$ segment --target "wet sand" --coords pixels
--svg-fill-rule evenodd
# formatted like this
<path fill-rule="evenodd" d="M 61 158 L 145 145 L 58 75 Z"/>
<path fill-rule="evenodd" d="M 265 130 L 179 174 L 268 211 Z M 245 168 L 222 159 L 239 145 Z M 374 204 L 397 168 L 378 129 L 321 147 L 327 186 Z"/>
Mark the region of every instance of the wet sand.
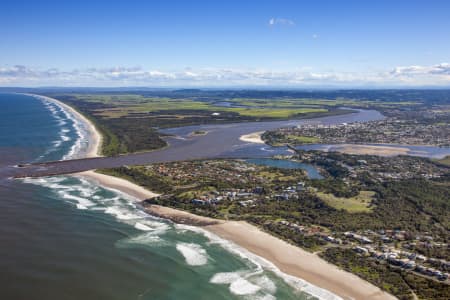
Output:
<path fill-rule="evenodd" d="M 368 145 L 346 144 L 338 145 L 333 147 L 333 151 L 336 151 L 348 154 L 359 155 L 368 155 L 387 156 L 408 155 L 410 150 L 408 148 L 400 147 L 392 147 L 373 145 Z"/>
<path fill-rule="evenodd" d="M 77 119 L 83 123 L 86 127 L 88 132 L 89 138 L 89 143 L 88 148 L 84 156 L 88 158 L 100 157 L 100 148 L 102 141 L 102 137 L 98 131 L 93 123 L 89 121 L 86 117 L 70 106 L 58 100 L 48 97 L 39 95 L 31 94 L 26 94 L 28 95 L 42 99 L 56 104 L 62 107 L 73 115 Z"/>
<path fill-rule="evenodd" d="M 225 221 L 202 217 L 186 212 L 165 207 L 150 205 L 144 209 L 151 214 L 177 222 L 181 223 L 197 225 L 223 238 L 233 242 L 253 253 L 266 259 L 271 262 L 284 273 L 303 279 L 317 286 L 332 292 L 346 299 L 366 299 L 371 300 L 396 299 L 392 296 L 383 292 L 378 288 L 350 273 L 340 270 L 336 266 L 329 264 L 317 256 L 285 242 L 245 222 Z M 116 189 L 142 200 L 158 195 L 126 180 L 90 171 L 74 175 L 83 176 L 96 181 L 100 184 L 110 188 Z M 97 156 L 101 139 L 95 128 L 89 121 L 74 110 L 70 109 L 73 114 L 82 121 L 89 124 L 90 132 L 88 136 L 92 139 L 86 156 Z"/>
<path fill-rule="evenodd" d="M 396 299 L 395 297 L 383 291 L 357 276 L 340 269 L 334 265 L 328 263 L 315 254 L 310 253 L 271 235 L 248 223 L 240 221 L 231 221 L 217 220 L 199 216 L 186 212 L 170 208 L 153 205 L 146 205 L 145 210 L 150 214 L 180 223 L 200 226 L 205 229 L 224 239 L 228 240 L 269 261 L 273 264 L 281 271 L 286 274 L 303 279 L 312 284 L 329 291 L 345 299 L 386 300 Z"/>
<path fill-rule="evenodd" d="M 132 196 L 140 200 L 143 200 L 159 196 L 159 194 L 150 191 L 142 187 L 127 180 L 120 178 L 91 171 L 87 171 L 80 173 L 76 174 L 76 176 L 81 176 L 92 180 L 105 187 L 113 189 L 118 190 L 124 193 Z"/>
<path fill-rule="evenodd" d="M 261 135 L 265 132 L 263 131 L 259 132 L 257 132 L 245 135 L 242 135 L 240 138 L 241 141 L 253 143 L 264 144 L 264 142 L 261 137 Z"/>

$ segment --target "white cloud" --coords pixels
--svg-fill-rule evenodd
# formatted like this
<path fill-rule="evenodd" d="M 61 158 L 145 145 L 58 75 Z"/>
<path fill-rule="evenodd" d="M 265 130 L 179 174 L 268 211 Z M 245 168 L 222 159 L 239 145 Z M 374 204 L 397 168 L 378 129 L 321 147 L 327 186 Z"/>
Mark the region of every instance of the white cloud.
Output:
<path fill-rule="evenodd" d="M 313 34 L 312 37 L 313 39 L 317 39 L 319 37 L 318 34 Z"/>
<path fill-rule="evenodd" d="M 322 72 L 309 68 L 299 68 L 289 71 L 277 71 L 261 69 L 233 69 L 219 68 L 187 69 L 176 71 L 148 70 L 140 67 L 119 67 L 78 69 L 66 71 L 54 68 L 48 69 L 33 68 L 20 65 L 5 67 L 0 67 L 0 86 L 43 86 L 47 85 L 58 86 L 188 86 L 283 86 L 300 87 L 329 85 L 333 86 L 356 86 L 360 85 L 385 86 L 418 86 L 423 85 L 450 86 L 450 64 L 444 63 L 429 66 L 399 66 L 387 71 L 362 73 L 354 72 L 342 72 L 332 71 Z"/>
<path fill-rule="evenodd" d="M 280 25 L 291 26 L 295 25 L 295 22 L 289 19 L 281 18 L 271 18 L 268 23 L 270 27 L 271 26 Z"/>
<path fill-rule="evenodd" d="M 401 77 L 402 76 L 406 76 L 429 75 L 450 75 L 450 64 L 446 63 L 440 63 L 442 64 L 438 64 L 430 66 L 420 66 L 416 65 L 408 66 L 402 66 L 394 68 L 391 72 L 392 75 Z"/>

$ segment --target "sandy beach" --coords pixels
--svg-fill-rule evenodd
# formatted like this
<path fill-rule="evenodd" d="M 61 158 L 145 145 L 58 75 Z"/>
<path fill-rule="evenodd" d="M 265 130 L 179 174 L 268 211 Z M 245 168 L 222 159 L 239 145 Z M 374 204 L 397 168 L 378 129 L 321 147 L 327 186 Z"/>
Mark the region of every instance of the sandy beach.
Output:
<path fill-rule="evenodd" d="M 263 131 L 259 132 L 256 132 L 244 135 L 243 134 L 240 138 L 241 141 L 252 143 L 264 144 L 264 142 L 261 138 L 261 135 L 265 132 Z"/>
<path fill-rule="evenodd" d="M 86 117 L 70 106 L 58 100 L 48 97 L 39 95 L 29 94 L 29 95 L 43 99 L 47 101 L 55 103 L 60 106 L 61 106 L 75 116 L 79 120 L 85 124 L 88 132 L 89 143 L 88 148 L 86 151 L 85 157 L 87 158 L 100 156 L 100 149 L 102 138 L 100 134 L 97 130 L 94 124 L 87 119 Z"/>
<path fill-rule="evenodd" d="M 226 221 L 213 219 L 199 216 L 186 212 L 170 208 L 153 205 L 146 205 L 145 209 L 149 213 L 153 215 L 171 220 L 175 222 L 200 226 L 205 229 L 224 239 L 228 240 L 269 261 L 277 267 L 283 273 L 303 279 L 314 285 L 327 290 L 345 299 L 362 299 L 369 300 L 396 299 L 395 297 L 383 291 L 357 276 L 340 269 L 334 265 L 328 263 L 316 255 L 299 248 L 271 235 L 248 223 L 240 221 Z"/>
<path fill-rule="evenodd" d="M 118 190 L 134 197 L 140 200 L 148 199 L 160 195 L 124 179 L 95 172 L 96 171 L 87 171 L 74 175 L 85 177 L 95 181 L 105 187 Z M 73 114 L 77 119 L 86 124 L 89 143 L 85 156 L 88 157 L 96 157 L 100 156 L 100 148 L 102 139 L 100 134 L 92 123 L 84 116 L 71 107 L 55 99 L 43 96 L 38 96 L 48 101 L 54 102 L 63 107 Z"/>
<path fill-rule="evenodd" d="M 407 148 L 401 147 L 390 147 L 379 145 L 368 145 L 346 144 L 338 145 L 333 147 L 333 151 L 336 151 L 348 154 L 357 155 L 369 155 L 386 156 L 407 155 L 411 151 Z"/>
<path fill-rule="evenodd" d="M 159 194 L 150 191 L 146 189 L 127 180 L 120 178 L 91 171 L 86 172 L 78 173 L 77 176 L 87 177 L 88 178 L 107 188 L 118 190 L 122 192 L 132 196 L 140 200 L 143 200 L 159 196 Z"/>
<path fill-rule="evenodd" d="M 286 274 L 303 279 L 314 285 L 329 291 L 345 299 L 365 299 L 370 300 L 397 299 L 355 275 L 339 269 L 335 266 L 326 262 L 317 256 L 279 239 L 245 222 L 229 221 L 218 220 L 199 216 L 183 211 L 155 205 L 145 205 L 145 210 L 150 214 L 179 223 L 200 226 L 206 230 L 220 237 L 230 241 L 247 250 L 269 261 Z M 95 181 L 108 188 L 116 189 L 135 197 L 140 200 L 148 199 L 159 195 L 142 187 L 123 179 L 90 171 L 77 174 L 74 176 L 83 176 Z M 89 130 L 90 145 L 86 155 L 92 157 L 98 156 L 101 140 L 100 135 L 93 124 L 86 118 L 70 107 L 54 99 L 48 98 L 47 100 L 54 101 L 68 109 L 80 120 L 87 123 Z M 264 143 L 261 139 L 262 131 L 240 137 L 242 140 L 255 143 Z"/>

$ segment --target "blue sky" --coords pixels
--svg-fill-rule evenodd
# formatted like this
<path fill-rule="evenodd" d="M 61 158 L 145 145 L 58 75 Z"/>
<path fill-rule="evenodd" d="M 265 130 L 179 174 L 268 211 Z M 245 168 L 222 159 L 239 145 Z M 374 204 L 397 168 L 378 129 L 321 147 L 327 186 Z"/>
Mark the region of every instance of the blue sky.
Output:
<path fill-rule="evenodd" d="M 326 86 L 450 86 L 450 1 L 427 0 L 355 1 L 167 1 L 3 1 L 0 10 L 0 86 L 16 85 L 32 86 L 47 85 L 76 86 L 285 86 L 291 87 Z"/>

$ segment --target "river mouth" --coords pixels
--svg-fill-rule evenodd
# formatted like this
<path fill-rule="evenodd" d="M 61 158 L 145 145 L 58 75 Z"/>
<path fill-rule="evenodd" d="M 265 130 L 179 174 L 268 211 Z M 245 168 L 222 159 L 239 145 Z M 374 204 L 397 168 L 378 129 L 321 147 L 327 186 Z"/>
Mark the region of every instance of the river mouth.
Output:
<path fill-rule="evenodd" d="M 359 110 L 355 113 L 310 119 L 293 120 L 262 122 L 250 122 L 223 124 L 202 125 L 181 127 L 161 130 L 161 133 L 171 135 L 164 139 L 169 143 L 168 147 L 150 152 L 136 153 L 112 157 L 103 157 L 75 160 L 68 160 L 45 164 L 29 166 L 25 168 L 0 168 L 0 177 L 30 177 L 73 173 L 102 168 L 112 168 L 127 165 L 140 165 L 175 161 L 209 159 L 224 158 L 253 158 L 270 157 L 276 155 L 288 155 L 293 153 L 286 147 L 273 147 L 263 144 L 258 144 L 242 141 L 240 137 L 246 134 L 276 129 L 282 127 L 297 126 L 314 123 L 329 124 L 336 124 L 356 122 L 365 122 L 385 118 L 382 114 L 374 110 Z M 192 136 L 192 132 L 201 132 L 209 134 Z"/>
<path fill-rule="evenodd" d="M 0 277 L 2 284 L 0 299 L 83 299 L 90 300 L 107 299 L 111 300 L 134 299 L 270 299 L 316 299 L 300 289 L 316 288 L 305 282 L 293 286 L 283 277 L 248 255 L 241 256 L 240 249 L 229 242 L 210 235 L 193 227 L 174 224 L 151 216 L 141 210 L 136 199 L 118 191 L 102 187 L 95 182 L 78 176 L 52 176 L 41 178 L 30 178 L 19 180 L 0 180 L 0 209 L 3 213 L 0 222 Z M 0 129 L 16 122 L 12 129 L 2 131 L 3 137 L 0 141 L 4 155 L 4 162 L 12 165 L 21 163 L 63 159 L 84 135 L 79 136 L 72 119 L 54 105 L 47 107 L 32 97 L 20 95 L 7 95 L 4 101 L 10 104 L 11 111 L 0 110 Z M 72 157 L 77 157 L 84 149 L 76 148 Z M 73 160 L 61 163 L 79 164 L 84 160 Z M 14 169 L 26 170 L 25 166 Z M 23 114 L 25 106 L 29 113 Z M 30 120 L 30 115 L 35 117 L 35 121 Z M 16 150 L 23 149 L 24 154 Z"/>

